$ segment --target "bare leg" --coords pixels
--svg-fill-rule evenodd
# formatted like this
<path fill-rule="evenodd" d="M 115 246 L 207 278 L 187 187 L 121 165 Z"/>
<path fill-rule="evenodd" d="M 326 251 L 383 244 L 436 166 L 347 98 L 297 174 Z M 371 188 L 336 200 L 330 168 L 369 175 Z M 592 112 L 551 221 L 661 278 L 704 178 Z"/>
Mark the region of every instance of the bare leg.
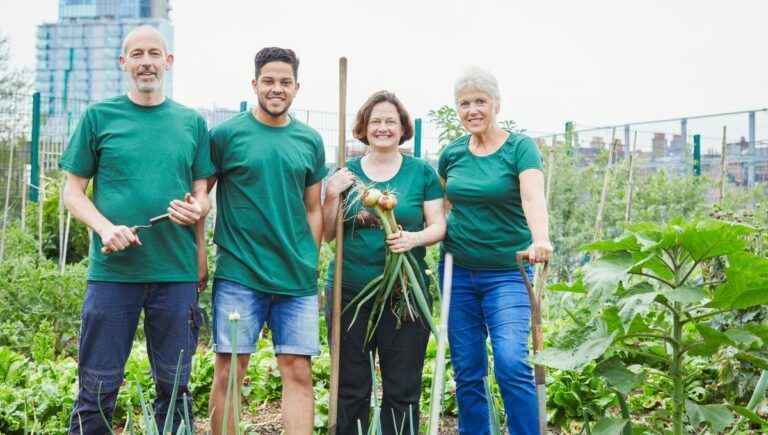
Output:
<path fill-rule="evenodd" d="M 211 428 L 213 435 L 218 435 L 222 433 L 224 412 L 227 386 L 229 378 L 231 359 L 231 354 L 221 353 L 215 353 L 214 376 L 211 394 L 209 400 L 209 413 L 211 417 Z M 248 366 L 250 354 L 242 354 L 237 356 L 238 362 L 238 386 L 241 386 Z M 234 433 L 234 414 L 232 410 L 233 399 L 231 397 L 228 415 L 228 433 Z M 241 398 L 239 394 L 237 395 L 238 405 Z"/>
<path fill-rule="evenodd" d="M 311 369 L 311 360 L 309 356 L 281 354 L 276 357 L 281 375 L 283 385 L 282 396 L 282 415 L 285 435 L 312 435 L 314 423 L 314 402 Z"/>

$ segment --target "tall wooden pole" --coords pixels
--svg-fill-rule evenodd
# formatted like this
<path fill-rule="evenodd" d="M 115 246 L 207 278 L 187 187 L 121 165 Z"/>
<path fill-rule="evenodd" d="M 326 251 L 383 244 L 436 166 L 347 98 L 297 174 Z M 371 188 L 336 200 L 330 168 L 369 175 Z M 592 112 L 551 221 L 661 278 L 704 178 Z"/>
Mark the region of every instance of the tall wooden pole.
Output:
<path fill-rule="evenodd" d="M 331 370 L 329 408 L 329 416 L 328 421 L 330 434 L 335 435 L 337 426 L 340 357 L 341 315 L 343 249 L 343 204 L 340 200 L 336 218 L 336 246 L 334 282 L 332 301 L 332 322 L 331 329 L 332 333 L 331 352 Z M 341 169 L 345 164 L 346 156 L 345 149 L 347 82 L 347 59 L 343 56 L 339 61 L 339 110 L 338 114 L 339 124 L 339 136 L 337 160 L 337 166 Z"/>
<path fill-rule="evenodd" d="M 632 146 L 629 150 L 628 163 L 628 172 L 627 195 L 625 214 L 625 224 L 629 224 L 631 221 L 631 211 L 633 204 L 634 178 L 633 155 L 635 151 L 637 144 L 637 130 L 634 133 L 634 138 Z"/>
<path fill-rule="evenodd" d="M 552 140 L 552 144 L 548 154 L 547 169 L 545 189 L 545 201 L 548 211 L 551 205 L 550 202 L 552 187 L 553 174 L 553 170 L 555 163 L 556 137 L 557 136 L 553 136 Z"/>
<path fill-rule="evenodd" d="M 43 223 L 44 225 L 43 217 L 45 194 L 45 188 L 46 182 L 44 172 L 44 154 L 41 154 L 38 159 L 38 169 L 36 200 L 37 198 L 37 210 L 38 252 L 39 257 L 43 258 Z"/>
<path fill-rule="evenodd" d="M 5 193 L 3 214 L 2 231 L 2 235 L 0 238 L 0 261 L 2 261 L 4 254 L 6 232 L 10 203 L 11 183 L 12 181 L 14 153 L 14 146 L 13 137 L 9 142 L 9 154 L 7 176 Z"/>
<path fill-rule="evenodd" d="M 453 263 L 453 258 L 451 253 L 446 253 L 444 259 L 443 275 L 439 335 L 433 373 L 431 401 L 430 405 L 429 424 L 428 435 L 438 435 L 439 429 L 442 400 L 444 392 L 444 382 L 447 344 L 448 340 L 447 331 L 448 317 L 452 287 Z"/>
<path fill-rule="evenodd" d="M 720 177 L 719 201 L 722 206 L 725 198 L 727 171 L 727 126 L 723 126 L 723 133 L 722 137 Z"/>
<path fill-rule="evenodd" d="M 609 153 L 603 181 L 603 185 L 595 223 L 595 240 L 599 240 L 603 235 L 603 219 L 610 179 L 610 175 L 614 157 L 614 148 L 616 147 L 615 128 L 613 128 L 612 137 L 609 147 Z"/>
<path fill-rule="evenodd" d="M 27 190 L 27 185 L 29 177 L 26 168 L 26 166 L 22 166 L 22 170 L 21 199 L 21 216 L 20 227 L 22 234 L 26 229 L 26 214 Z"/>

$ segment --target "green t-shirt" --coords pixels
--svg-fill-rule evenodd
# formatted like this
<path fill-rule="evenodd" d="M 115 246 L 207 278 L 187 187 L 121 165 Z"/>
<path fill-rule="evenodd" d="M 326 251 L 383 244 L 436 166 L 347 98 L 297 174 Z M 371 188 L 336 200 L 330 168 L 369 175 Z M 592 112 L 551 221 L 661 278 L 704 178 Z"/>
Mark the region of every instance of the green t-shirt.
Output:
<path fill-rule="evenodd" d="M 213 174 L 206 122 L 197 112 L 166 98 L 160 105 L 148 107 L 137 105 L 124 95 L 105 100 L 89 107 L 84 114 L 59 162 L 60 168 L 75 175 L 93 179 L 93 201 L 97 209 L 113 224 L 130 226 L 147 224 L 150 218 L 165 213 L 171 200 L 184 198 L 185 193 L 191 192 L 193 180 L 203 179 Z M 169 222 L 163 222 L 138 234 L 142 244 L 107 256 L 101 253 L 102 243 L 98 236 L 94 237 L 90 249 L 89 280 L 115 282 L 193 282 L 197 280 L 196 242 L 193 227 L 182 226 Z"/>
<path fill-rule="evenodd" d="M 348 169 L 361 181 L 367 185 L 372 185 L 381 190 L 394 191 L 397 196 L 397 205 L 395 209 L 395 218 L 404 230 L 413 232 L 422 230 L 424 226 L 423 202 L 442 198 L 443 192 L 438 178 L 433 168 L 424 161 L 404 154 L 400 169 L 390 180 L 382 182 L 374 182 L 368 178 L 362 170 L 360 158 L 353 159 L 347 162 Z M 378 227 L 360 222 L 356 217 L 364 208 L 360 202 L 355 200 L 352 192 L 349 203 L 352 205 L 345 210 L 342 285 L 344 292 L 344 298 L 348 300 L 361 290 L 370 280 L 383 273 L 385 257 L 384 230 Z M 411 251 L 421 266 L 422 272 L 426 269 L 425 258 L 426 248 L 418 247 Z M 332 283 L 334 278 L 335 259 L 329 265 L 327 282 Z"/>
<path fill-rule="evenodd" d="M 527 249 L 531 242 L 531 235 L 522 207 L 518 174 L 528 169 L 542 169 L 541 156 L 534 141 L 525 135 L 511 133 L 499 150 L 487 156 L 476 156 L 469 151 L 469 136 L 463 136 L 445 147 L 439 158 L 438 172 L 446 183 L 446 195 L 452 205 L 447 221 L 447 231 L 442 250 L 453 253 L 455 264 L 474 270 L 500 270 L 517 269 L 515 252 Z"/>
<path fill-rule="evenodd" d="M 219 177 L 217 188 L 217 214 L 214 239 L 219 248 L 215 276 L 236 282 L 252 289 L 268 293 L 293 296 L 304 296 L 317 294 L 317 272 L 318 252 L 307 219 L 304 197 L 304 189 L 321 181 L 327 173 L 322 138 L 314 129 L 292 118 L 286 127 L 272 127 L 261 123 L 249 112 L 243 112 L 211 130 L 211 144 L 213 160 Z"/>

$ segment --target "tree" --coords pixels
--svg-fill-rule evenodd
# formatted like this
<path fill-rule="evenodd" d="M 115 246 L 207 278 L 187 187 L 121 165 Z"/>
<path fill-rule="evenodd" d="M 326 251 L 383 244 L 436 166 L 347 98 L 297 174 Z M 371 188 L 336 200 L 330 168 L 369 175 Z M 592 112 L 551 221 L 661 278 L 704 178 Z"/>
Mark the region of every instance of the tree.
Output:
<path fill-rule="evenodd" d="M 0 140 L 5 141 L 9 136 L 13 137 L 17 136 L 24 131 L 25 121 L 24 116 L 30 111 L 25 108 L 29 105 L 30 93 L 32 86 L 29 70 L 16 68 L 12 64 L 8 37 L 0 32 Z"/>
<path fill-rule="evenodd" d="M 438 138 L 441 148 L 447 144 L 457 139 L 466 133 L 458 117 L 456 110 L 452 107 L 448 105 L 444 105 L 436 110 L 430 110 L 427 115 L 429 121 L 435 124 L 440 132 Z M 515 121 L 511 120 L 503 120 L 498 122 L 501 128 L 510 132 L 523 133 L 525 129 L 519 129 Z"/>

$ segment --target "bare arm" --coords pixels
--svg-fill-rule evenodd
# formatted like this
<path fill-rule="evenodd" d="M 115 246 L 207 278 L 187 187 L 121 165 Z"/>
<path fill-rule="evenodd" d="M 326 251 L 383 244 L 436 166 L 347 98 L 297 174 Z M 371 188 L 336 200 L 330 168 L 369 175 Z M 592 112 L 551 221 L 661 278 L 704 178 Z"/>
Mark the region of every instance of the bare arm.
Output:
<path fill-rule="evenodd" d="M 209 177 L 208 179 L 194 180 L 192 188 L 192 196 L 195 197 L 200 204 L 205 204 L 204 212 L 195 224 L 195 234 L 197 250 L 198 276 L 198 291 L 202 291 L 206 288 L 208 279 L 207 247 L 205 229 L 206 217 L 211 208 L 208 193 L 216 181 L 216 177 Z"/>
<path fill-rule="evenodd" d="M 346 168 L 342 168 L 331 176 L 326 183 L 326 189 L 322 207 L 323 235 L 324 240 L 328 241 L 335 240 L 336 224 L 338 209 L 341 205 L 341 193 L 351 186 L 354 181 L 354 175 Z"/>
<path fill-rule="evenodd" d="M 319 253 L 319 251 L 323 233 L 323 210 L 321 204 L 321 193 L 322 183 L 318 182 L 306 188 L 304 192 L 304 202 L 307 216 L 307 220 Z"/>
<path fill-rule="evenodd" d="M 529 250 L 529 260 L 532 262 L 541 262 L 548 261 L 551 256 L 553 249 L 549 238 L 548 225 L 548 214 L 544 192 L 544 177 L 543 172 L 537 169 L 529 169 L 522 172 L 519 176 L 522 205 L 526 220 L 531 232 L 533 242 Z"/>
<path fill-rule="evenodd" d="M 446 182 L 443 178 L 439 178 L 442 187 L 444 192 L 446 192 L 446 193 L 443 198 L 443 209 L 444 215 L 447 215 L 450 211 L 452 207 L 452 205 L 450 202 L 447 197 L 446 186 Z"/>
<path fill-rule="evenodd" d="M 423 230 L 416 232 L 401 231 L 391 234 L 387 238 L 387 243 L 393 253 L 404 252 L 419 246 L 428 246 L 443 240 L 446 229 L 445 215 L 443 209 L 443 198 L 423 202 L 423 211 L 426 225 Z"/>
<path fill-rule="evenodd" d="M 136 244 L 140 244 L 139 238 L 129 227 L 122 225 L 116 225 L 109 221 L 95 206 L 86 194 L 86 189 L 90 179 L 68 173 L 64 188 L 63 195 L 64 204 L 74 217 L 82 222 L 98 234 L 104 247 L 110 251 L 120 251 Z"/>

